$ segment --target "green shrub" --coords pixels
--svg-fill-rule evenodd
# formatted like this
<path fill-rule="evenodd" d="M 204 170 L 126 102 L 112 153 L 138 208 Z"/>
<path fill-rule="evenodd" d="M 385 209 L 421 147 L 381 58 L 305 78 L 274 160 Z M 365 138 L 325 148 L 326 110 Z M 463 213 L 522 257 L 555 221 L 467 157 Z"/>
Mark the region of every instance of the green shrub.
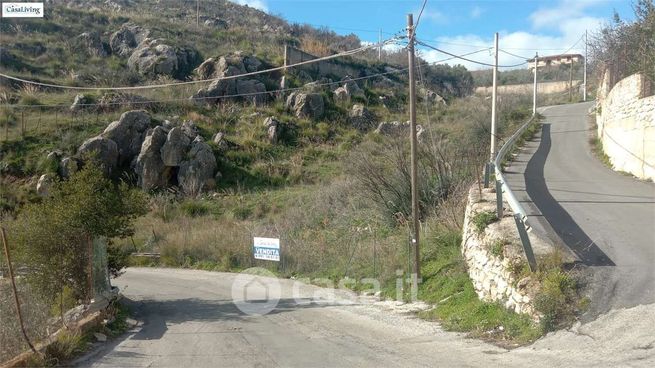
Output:
<path fill-rule="evenodd" d="M 544 315 L 541 321 L 544 331 L 551 331 L 572 318 L 577 285 L 570 275 L 559 269 L 555 269 L 548 272 L 542 280 L 542 287 L 535 299 L 535 309 Z"/>
<path fill-rule="evenodd" d="M 85 298 L 87 290 L 86 286 L 88 254 L 88 242 L 90 238 L 101 237 L 111 238 L 130 236 L 133 232 L 132 224 L 135 218 L 146 213 L 146 199 L 142 192 L 128 188 L 127 184 L 116 185 L 106 178 L 97 166 L 88 165 L 67 180 L 55 183 L 50 192 L 50 196 L 37 203 L 28 204 L 23 208 L 9 229 L 14 238 L 20 261 L 24 263 L 32 270 L 28 277 L 28 281 L 35 286 L 41 294 L 54 301 L 57 295 L 63 295 L 65 288 L 71 289 L 76 298 Z"/>
<path fill-rule="evenodd" d="M 477 233 L 479 234 L 483 233 L 486 227 L 490 224 L 498 220 L 496 214 L 492 211 L 483 211 L 475 214 L 472 219 L 473 224 Z"/>
<path fill-rule="evenodd" d="M 207 215 L 210 211 L 210 207 L 205 201 L 199 200 L 188 200 L 183 202 L 180 207 L 183 212 L 188 216 L 193 217 L 198 217 Z"/>
<path fill-rule="evenodd" d="M 497 257 L 503 259 L 504 257 L 505 240 L 496 240 L 492 245 L 490 250 L 491 254 Z"/>

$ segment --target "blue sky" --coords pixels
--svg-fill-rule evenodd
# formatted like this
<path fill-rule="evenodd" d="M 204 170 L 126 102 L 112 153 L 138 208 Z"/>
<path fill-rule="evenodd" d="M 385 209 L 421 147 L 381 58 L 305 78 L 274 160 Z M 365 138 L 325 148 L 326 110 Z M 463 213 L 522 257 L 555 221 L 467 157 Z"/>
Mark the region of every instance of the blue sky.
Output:
<path fill-rule="evenodd" d="M 541 55 L 561 53 L 577 42 L 586 29 L 592 32 L 611 19 L 615 8 L 623 19 L 632 19 L 633 14 L 630 0 L 515 0 L 511 1 L 429 0 L 420 22 L 418 38 L 442 49 L 458 54 L 474 51 L 493 44 L 493 32 L 500 32 L 500 48 L 524 56 L 533 56 L 537 50 Z M 377 41 L 377 30 L 382 29 L 386 37 L 406 27 L 406 13 L 414 13 L 416 18 L 423 0 L 231 0 L 238 3 L 246 4 L 280 16 L 291 22 L 324 25 L 340 34 L 356 33 L 363 41 Z M 422 50 L 422 56 L 432 62 L 446 57 L 434 51 Z M 513 64 L 522 60 L 506 54 L 500 54 L 499 64 Z M 483 52 L 471 57 L 484 62 L 492 62 L 492 57 L 489 52 Z M 582 52 L 582 41 L 571 52 Z M 474 64 L 462 62 L 471 69 L 478 69 Z"/>

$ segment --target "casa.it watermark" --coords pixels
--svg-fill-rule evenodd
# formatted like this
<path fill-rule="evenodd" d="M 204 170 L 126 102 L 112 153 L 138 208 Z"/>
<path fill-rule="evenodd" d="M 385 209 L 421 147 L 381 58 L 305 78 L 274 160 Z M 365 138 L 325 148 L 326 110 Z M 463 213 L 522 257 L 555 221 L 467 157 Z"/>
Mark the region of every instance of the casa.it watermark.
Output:
<path fill-rule="evenodd" d="M 42 18 L 44 15 L 44 4 L 41 2 L 2 2 L 2 18 Z"/>
<path fill-rule="evenodd" d="M 232 301 L 241 312 L 247 315 L 266 315 L 277 309 L 291 308 L 310 304 L 323 305 L 352 305 L 365 303 L 364 297 L 370 302 L 370 296 L 379 298 L 381 291 L 381 284 L 379 280 L 372 278 L 366 278 L 358 280 L 346 277 L 336 281 L 325 278 L 286 280 L 279 279 L 271 272 L 263 268 L 254 267 L 243 271 L 235 277 L 232 283 L 231 293 Z M 414 273 L 408 277 L 399 269 L 396 273 L 395 292 L 395 300 L 407 300 L 413 302 L 417 301 L 418 284 L 419 281 Z M 361 293 L 352 292 L 352 288 L 357 285 Z M 282 280 L 286 290 L 283 294 Z"/>

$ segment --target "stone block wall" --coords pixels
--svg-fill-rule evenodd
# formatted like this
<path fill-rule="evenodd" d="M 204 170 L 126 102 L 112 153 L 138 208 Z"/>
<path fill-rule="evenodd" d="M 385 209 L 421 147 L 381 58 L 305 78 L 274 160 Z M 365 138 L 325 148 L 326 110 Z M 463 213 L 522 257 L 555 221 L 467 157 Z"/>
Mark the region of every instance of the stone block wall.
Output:
<path fill-rule="evenodd" d="M 547 94 L 567 92 L 569 87 L 569 81 L 556 81 L 554 82 L 542 82 L 538 83 L 537 88 L 538 94 Z M 503 85 L 498 87 L 498 94 L 528 94 L 532 95 L 533 91 L 533 83 L 525 83 L 527 84 Z M 491 95 L 492 91 L 492 87 L 477 87 L 474 93 L 486 95 Z M 572 83 L 574 93 L 578 92 L 583 82 L 579 80 L 573 80 Z"/>
<path fill-rule="evenodd" d="M 602 143 L 604 151 L 609 158 L 615 170 L 627 172 L 639 178 L 655 180 L 655 96 L 642 98 L 641 94 L 645 77 L 639 74 L 635 74 L 619 81 L 613 88 L 609 89 L 610 75 L 606 72 L 598 90 L 596 117 L 598 129 L 598 136 Z"/>
<path fill-rule="evenodd" d="M 489 224 L 482 232 L 478 232 L 474 223 L 476 214 L 486 211 L 494 212 L 496 208 L 495 203 L 496 194 L 492 190 L 484 189 L 481 197 L 478 188 L 475 184 L 469 191 L 468 203 L 466 208 L 463 232 L 462 253 L 466 261 L 470 278 L 480 299 L 489 302 L 500 302 L 507 308 L 516 312 L 529 315 L 537 322 L 540 318 L 533 305 L 534 297 L 539 288 L 539 284 L 530 277 L 518 279 L 516 273 L 518 267 L 525 263 L 523 253 L 513 217 L 508 213 L 499 221 Z M 503 244 L 502 251 L 498 249 L 498 244 Z"/>

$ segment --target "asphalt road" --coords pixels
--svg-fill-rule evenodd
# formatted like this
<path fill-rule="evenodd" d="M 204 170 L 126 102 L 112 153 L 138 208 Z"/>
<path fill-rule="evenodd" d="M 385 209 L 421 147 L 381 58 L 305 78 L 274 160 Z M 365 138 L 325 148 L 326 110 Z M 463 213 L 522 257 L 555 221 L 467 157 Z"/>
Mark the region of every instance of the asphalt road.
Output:
<path fill-rule="evenodd" d="M 587 113 L 593 103 L 576 104 L 547 107 L 541 110 L 545 118 L 541 133 L 522 150 L 512 165 L 507 168 L 510 184 L 524 204 L 529 214 L 529 221 L 535 229 L 555 242 L 566 245 L 588 269 L 592 307 L 588 316 L 593 318 L 614 308 L 628 307 L 655 302 L 655 184 L 638 180 L 630 176 L 613 171 L 598 160 L 591 151 L 589 142 L 590 130 Z"/>
<path fill-rule="evenodd" d="M 133 313 L 143 324 L 118 339 L 102 344 L 72 364 L 81 367 L 402 367 L 542 367 L 565 366 L 585 367 L 616 366 L 651 367 L 655 362 L 655 338 L 651 332 L 655 321 L 655 307 L 649 306 L 614 312 L 588 324 L 551 334 L 532 345 L 509 351 L 456 333 L 444 332 L 437 323 L 418 320 L 410 312 L 415 305 L 398 305 L 394 302 L 374 302 L 373 298 L 351 299 L 348 293 L 284 280 L 265 278 L 254 286 L 273 290 L 279 286 L 280 303 L 267 314 L 251 315 L 239 309 L 240 301 L 232 294 L 240 295 L 242 291 L 235 274 L 185 270 L 129 268 L 125 275 L 114 281 L 131 301 Z M 267 294 L 255 290 L 247 300 L 265 309 L 265 303 L 255 303 Z"/>

